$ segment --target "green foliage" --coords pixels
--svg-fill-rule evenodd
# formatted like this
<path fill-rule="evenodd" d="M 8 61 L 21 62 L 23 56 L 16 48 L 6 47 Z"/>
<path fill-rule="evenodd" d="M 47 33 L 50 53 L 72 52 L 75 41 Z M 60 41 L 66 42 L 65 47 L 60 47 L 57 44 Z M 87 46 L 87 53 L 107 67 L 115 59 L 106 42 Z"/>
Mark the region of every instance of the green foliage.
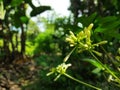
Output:
<path fill-rule="evenodd" d="M 23 1 L 24 0 L 18 0 L 20 1 L 16 0 L 11 0 L 11 6 L 15 7 L 20 5 Z"/>
<path fill-rule="evenodd" d="M 101 70 L 104 70 L 103 66 L 94 59 L 85 59 L 83 60 L 90 63 Z"/>
<path fill-rule="evenodd" d="M 76 47 L 74 48 L 73 48 L 71 52 L 67 55 L 63 61 L 63 63 L 58 65 L 57 67 L 51 69 L 51 71 L 46 75 L 48 76 L 52 74 L 53 74 L 57 75 L 55 79 L 53 80 L 55 81 L 62 75 L 63 75 L 77 82 L 85 85 L 89 87 L 93 88 L 97 90 L 102 90 L 99 88 L 94 86 L 87 83 L 81 81 L 73 77 L 66 73 L 67 68 L 72 65 L 70 64 L 66 64 L 66 63 L 68 60 L 70 56 L 73 52 L 74 50 L 78 49 L 77 52 L 81 52 L 80 53 L 86 50 L 86 51 L 90 52 L 90 54 L 94 57 L 92 58 L 96 58 L 94 59 L 96 60 L 90 59 L 83 60 L 89 62 L 93 65 L 97 67 L 97 68 L 92 71 L 92 73 L 100 74 L 101 69 L 102 70 L 106 73 L 106 72 L 113 78 L 108 81 L 118 82 L 117 83 L 119 84 L 115 84 L 119 86 L 120 78 L 116 75 L 119 75 L 119 72 L 116 73 L 114 70 L 111 70 L 108 65 L 102 63 L 93 53 L 97 54 L 98 56 L 102 56 L 98 51 L 94 50 L 96 45 L 98 47 L 99 45 L 107 43 L 106 41 L 102 41 L 98 43 L 94 44 L 92 43 L 91 38 L 91 30 L 93 26 L 93 24 L 90 24 L 89 26 L 82 31 L 81 31 L 76 35 L 74 35 L 74 33 L 70 31 L 70 35 L 66 38 L 66 41 L 68 41 L 71 47 Z"/>
<path fill-rule="evenodd" d="M 17 28 L 21 26 L 21 24 L 27 24 L 29 20 L 29 19 L 25 14 L 25 9 L 19 8 L 14 11 L 16 13 L 12 14 L 11 15 L 12 21 L 11 19 L 13 26 L 14 24 L 16 28 L 17 26 Z"/>
<path fill-rule="evenodd" d="M 27 41 L 26 44 L 26 54 L 25 52 L 26 55 L 33 56 L 34 55 L 33 51 L 34 53 L 35 46 L 33 42 Z"/>
<path fill-rule="evenodd" d="M 39 35 L 40 31 L 39 27 L 37 25 L 34 21 L 30 20 L 29 21 L 27 31 L 27 40 L 34 43 L 35 45 L 34 41 L 35 43 L 35 38 Z"/>
<path fill-rule="evenodd" d="M 120 39 L 119 29 L 120 27 L 119 28 L 120 22 L 119 24 L 120 20 L 119 17 L 112 16 L 109 16 L 105 17 L 104 18 L 102 17 L 97 19 L 96 22 L 98 25 L 98 26 L 95 30 L 96 33 L 98 33 L 98 32 L 103 34 L 105 38 L 109 40 L 110 38 L 110 40 L 113 38 Z M 106 37 L 109 37 L 109 39 L 108 38 Z"/>
<path fill-rule="evenodd" d="M 42 32 L 37 36 L 35 40 L 36 44 L 35 45 L 36 47 L 34 52 L 37 54 L 38 53 L 39 54 L 41 52 L 46 52 L 47 53 L 54 52 L 55 46 L 54 42 L 53 41 L 52 37 L 54 30 L 54 25 L 50 24 L 50 26 L 49 24 L 46 30 L 47 31 Z"/>
<path fill-rule="evenodd" d="M 84 27 L 89 25 L 89 24 L 94 22 L 97 16 L 97 13 L 94 13 L 89 16 L 86 16 L 84 15 L 78 18 L 77 21 L 77 22 L 82 24 L 83 26 Z M 86 23 L 86 21 L 87 21 L 87 22 Z"/>
<path fill-rule="evenodd" d="M 3 52 L 1 54 L 4 52 L 5 53 L 4 55 L 4 59 L 6 59 L 2 61 L 4 61 L 7 60 L 7 62 L 11 62 L 12 63 L 13 59 L 14 61 L 17 55 L 17 53 L 20 53 L 21 55 L 22 56 L 27 53 L 27 54 L 32 55 L 33 55 L 34 46 L 33 45 L 35 44 L 31 44 L 28 40 L 28 42 L 26 42 L 27 33 L 27 29 L 30 18 L 26 14 L 26 12 L 28 8 L 27 6 L 31 6 L 33 9 L 31 13 L 35 14 L 36 15 L 41 13 L 51 8 L 49 7 L 51 6 L 45 6 L 35 7 L 32 2 L 32 0 L 1 0 L 0 3 L 0 13 L 1 11 L 0 16 L 0 37 L 2 38 L 3 42 L 3 47 L 2 45 Z M 38 34 L 34 35 L 33 36 L 32 38 L 31 36 L 32 40 L 34 36 L 35 38 Z M 32 43 L 35 41 L 34 39 Z M 30 32 L 29 36 L 31 34 Z M 24 51 L 28 50 L 27 51 L 27 52 Z M 33 32 L 35 31 L 34 29 Z M 36 31 L 38 32 L 37 29 Z M 7 59 L 11 59 L 9 60 Z M 29 44 L 31 45 L 28 45 Z M 31 48 L 33 49 L 30 49 Z"/>
<path fill-rule="evenodd" d="M 42 51 L 47 52 L 51 52 L 50 43 L 51 45 L 51 38 L 53 37 L 49 36 L 45 36 L 47 35 L 44 33 L 42 33 L 38 35 L 36 39 L 36 43 L 37 41 L 36 46 L 35 52 L 36 54 L 42 52 Z M 39 49 L 38 50 L 38 48 L 39 48 Z"/>
<path fill-rule="evenodd" d="M 119 84 L 120 79 L 119 78 L 120 74 L 119 65 L 120 63 L 119 58 L 119 54 L 117 51 L 119 47 L 120 34 L 119 33 L 120 26 L 119 22 L 120 22 L 119 12 L 120 4 L 118 0 L 109 0 L 111 1 L 105 0 L 69 0 L 72 2 L 71 5 L 70 10 L 72 10 L 74 17 L 65 18 L 67 17 L 59 18 L 58 18 L 54 21 L 55 25 L 48 24 L 51 22 L 45 20 L 46 23 L 45 26 L 47 30 L 43 32 L 41 32 L 34 37 L 37 39 L 30 41 L 35 41 L 34 48 L 34 54 L 37 56 L 36 54 L 41 55 L 40 57 L 36 59 L 37 64 L 43 68 L 40 72 L 41 80 L 37 82 L 31 87 L 29 86 L 28 90 L 30 90 L 30 88 L 37 90 L 37 86 L 41 90 L 43 89 L 48 90 L 52 90 L 57 88 L 59 90 L 93 90 L 88 87 L 84 86 L 85 85 L 86 85 L 89 86 L 87 83 L 83 83 L 82 81 L 90 83 L 90 88 L 92 84 L 97 86 L 104 90 L 113 90 L 111 89 L 119 90 L 119 87 L 115 87 L 120 85 Z M 45 76 L 48 71 L 51 67 L 53 67 L 48 75 L 52 74 L 56 77 L 55 79 L 52 75 L 51 77 L 47 77 Z M 60 56 L 62 55 L 63 62 L 61 62 L 61 59 L 55 58 L 58 56 L 52 56 L 53 54 L 55 55 L 60 54 Z M 91 24 L 90 27 L 84 29 L 83 27 L 87 27 L 90 23 L 95 23 L 93 29 Z M 32 11 L 33 15 L 34 17 L 35 15 L 40 13 L 40 11 Z M 53 80 L 54 79 L 58 81 L 52 83 L 51 79 Z M 54 26 L 55 30 L 51 31 L 52 26 Z M 70 64 L 67 63 L 72 63 L 72 65 L 69 69 L 68 67 Z M 78 82 L 84 84 L 84 85 L 81 85 L 75 83 Z M 33 9 L 34 10 L 35 8 L 34 6 L 30 5 Z M 70 47 L 66 41 L 66 40 L 70 43 Z M 101 44 L 105 44 L 107 45 L 101 46 Z M 67 75 L 66 73 L 68 73 L 72 76 Z M 81 14 L 77 13 L 81 11 Z M 49 30 L 47 26 L 51 26 L 49 28 Z M 32 33 L 27 32 L 31 35 Z M 73 82 L 72 80 L 77 81 Z M 58 77 L 63 76 L 60 78 Z M 105 42 L 108 41 L 108 43 Z M 30 45 L 29 42 L 28 45 Z M 73 80 L 68 79 L 69 78 Z M 75 77 L 70 77 L 73 76 Z"/>
<path fill-rule="evenodd" d="M 38 26 L 32 21 L 30 21 L 30 17 L 26 16 L 27 4 L 33 9 L 30 13 L 31 17 L 38 15 L 47 10 L 51 10 L 50 6 L 43 6 L 35 7 L 32 2 L 32 0 L 0 0 L 0 40 L 0 61 L 1 63 L 10 59 L 12 60 L 19 57 L 15 56 L 14 52 L 18 51 L 24 54 L 35 57 L 34 59 L 40 68 L 39 74 L 37 78 L 39 77 L 38 81 L 33 84 L 29 85 L 25 90 L 51 90 L 55 89 L 62 90 L 93 90 L 88 87 L 99 89 L 93 86 L 94 84 L 104 90 L 119 90 L 119 87 L 115 87 L 120 85 L 120 67 L 119 69 L 120 63 L 120 32 L 120 4 L 119 0 L 71 0 L 71 5 L 69 10 L 71 10 L 74 16 L 66 17 L 55 17 L 52 22 L 46 19 L 42 18 L 42 20 L 38 21 L 39 25 L 43 21 L 45 31 L 41 32 Z M 52 82 L 55 77 L 45 77 L 51 67 L 54 67 L 48 75 L 53 74 L 57 77 L 54 79 L 58 81 Z M 109 42 L 103 46 L 100 45 L 106 43 L 107 40 Z M 22 48 L 26 50 L 26 52 L 22 52 Z M 67 72 L 67 68 L 70 75 L 66 74 Z M 95 23 L 93 28 L 93 24 L 89 25 L 91 23 Z M 79 85 L 77 82 L 82 83 Z M 89 83 L 83 83 L 87 81 Z M 71 81 L 68 78 L 72 79 Z M 72 80 L 76 81 L 75 83 Z M 90 87 L 83 86 L 85 85 Z M 87 28 L 83 28 L 87 26 Z M 67 67 L 72 66 L 69 68 Z M 60 78 L 58 77 L 63 76 Z"/>
<path fill-rule="evenodd" d="M 0 15 L 0 19 L 4 19 L 6 11 L 5 9 L 4 11 L 4 8 L 3 1 L 0 1 L 0 13 L 1 11 Z"/>
<path fill-rule="evenodd" d="M 51 10 L 50 6 L 39 6 L 41 7 L 37 7 L 33 8 L 33 9 L 30 14 L 31 16 L 35 16 L 42 13 L 43 12 L 47 10 Z"/>

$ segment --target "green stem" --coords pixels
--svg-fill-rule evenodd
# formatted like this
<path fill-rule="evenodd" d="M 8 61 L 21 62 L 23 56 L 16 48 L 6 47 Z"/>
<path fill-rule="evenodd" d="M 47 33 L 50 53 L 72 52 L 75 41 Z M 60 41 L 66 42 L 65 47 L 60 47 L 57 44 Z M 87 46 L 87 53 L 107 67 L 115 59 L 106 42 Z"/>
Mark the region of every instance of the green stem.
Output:
<path fill-rule="evenodd" d="M 69 58 L 70 56 L 76 48 L 75 46 L 68 55 L 64 58 L 63 62 L 66 62 Z"/>
<path fill-rule="evenodd" d="M 111 83 L 114 85 L 120 88 L 119 82 L 118 84 L 114 83 Z"/>
<path fill-rule="evenodd" d="M 114 66 L 116 67 L 116 65 L 113 58 L 112 59 L 111 55 L 109 55 L 105 49 L 103 48 L 105 47 L 100 46 L 103 51 L 104 51 L 107 56 L 111 61 Z"/>
<path fill-rule="evenodd" d="M 100 46 L 105 53 L 108 57 L 108 58 L 112 60 L 113 63 L 114 60 L 107 52 L 102 46 Z"/>
<path fill-rule="evenodd" d="M 65 76 L 77 82 L 87 86 L 93 88 L 97 90 L 103 90 L 99 88 L 89 84 L 79 80 L 71 76 L 66 73 L 64 73 Z"/>
<path fill-rule="evenodd" d="M 103 67 L 112 75 L 112 76 L 118 80 L 119 83 L 120 81 L 120 80 L 110 69 L 106 66 Z"/>
<path fill-rule="evenodd" d="M 94 58 L 107 70 L 110 74 L 120 82 L 120 80 L 109 68 L 99 61 L 99 59 L 90 51 L 89 51 Z"/>
<path fill-rule="evenodd" d="M 92 52 L 93 51 L 89 51 L 90 53 L 98 62 L 99 63 L 104 67 L 104 66 L 99 60 Z"/>

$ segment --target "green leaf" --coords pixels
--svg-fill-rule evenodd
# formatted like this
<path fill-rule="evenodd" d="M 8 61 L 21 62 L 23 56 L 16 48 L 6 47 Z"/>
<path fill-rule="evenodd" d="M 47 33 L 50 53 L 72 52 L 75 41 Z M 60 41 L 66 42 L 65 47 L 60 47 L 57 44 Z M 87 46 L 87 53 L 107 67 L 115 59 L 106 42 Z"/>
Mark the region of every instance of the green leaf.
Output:
<path fill-rule="evenodd" d="M 120 32 L 119 34 L 116 30 L 112 30 L 107 33 L 106 31 L 105 35 L 112 38 L 120 39 Z"/>
<path fill-rule="evenodd" d="M 90 23 L 93 23 L 97 15 L 97 13 L 93 13 L 93 14 L 87 17 L 83 15 L 82 17 L 79 17 L 77 21 L 83 24 L 83 27 L 89 26 Z"/>
<path fill-rule="evenodd" d="M 43 12 L 47 10 L 51 10 L 51 7 L 49 6 L 39 6 L 41 7 L 36 7 L 32 10 L 30 14 L 31 16 L 35 16 L 42 13 Z"/>
<path fill-rule="evenodd" d="M 100 28 L 104 28 L 105 30 L 109 30 L 114 29 L 118 27 L 119 27 L 120 23 L 119 24 L 120 20 L 120 19 L 119 19 L 115 16 L 109 16 L 105 17 L 104 18 L 102 17 L 98 19 L 97 18 L 97 22 Z"/>
<path fill-rule="evenodd" d="M 114 8 L 118 9 L 118 0 L 111 0 L 111 3 L 116 7 Z"/>
<path fill-rule="evenodd" d="M 11 5 L 12 6 L 17 6 L 21 4 L 23 0 L 12 0 Z"/>
<path fill-rule="evenodd" d="M 16 11 L 14 15 L 11 16 L 12 20 L 12 24 L 16 27 L 17 27 L 17 28 L 21 26 L 21 24 L 23 24 L 24 22 L 24 24 L 28 23 L 29 18 L 26 16 L 25 17 L 25 12 L 21 10 L 17 10 L 19 11 Z"/>
<path fill-rule="evenodd" d="M 25 2 L 25 3 L 29 4 L 31 8 L 35 8 L 35 7 L 32 2 L 32 0 L 24 0 Z"/>
<path fill-rule="evenodd" d="M 15 12 L 15 13 L 12 17 L 12 23 L 16 28 L 17 26 L 17 28 L 21 26 L 21 19 L 20 21 L 21 14 L 19 12 Z"/>
<path fill-rule="evenodd" d="M 29 18 L 25 16 L 21 16 L 23 17 L 20 17 L 20 19 L 22 22 L 23 23 L 28 23 L 29 19 Z"/>
<path fill-rule="evenodd" d="M 96 67 L 102 69 L 100 70 L 104 70 L 104 68 L 100 63 L 93 59 L 86 59 L 82 60 L 90 63 Z"/>
<path fill-rule="evenodd" d="M 97 19 L 98 23 L 102 24 L 106 24 L 110 22 L 113 22 L 117 20 L 117 17 L 115 16 L 108 16 L 106 17 L 101 17 Z"/>
<path fill-rule="evenodd" d="M 92 73 L 97 74 L 103 69 L 100 68 L 94 68 L 96 69 L 92 70 Z"/>
<path fill-rule="evenodd" d="M 93 31 L 96 33 L 102 33 L 104 36 L 105 37 L 107 38 L 108 36 L 110 40 L 110 38 L 115 38 L 120 39 L 120 35 L 119 32 L 120 26 L 119 28 L 120 24 L 120 19 L 115 16 L 108 16 L 106 17 L 102 18 L 104 17 L 99 18 L 96 20 L 98 24 L 98 27 Z"/>

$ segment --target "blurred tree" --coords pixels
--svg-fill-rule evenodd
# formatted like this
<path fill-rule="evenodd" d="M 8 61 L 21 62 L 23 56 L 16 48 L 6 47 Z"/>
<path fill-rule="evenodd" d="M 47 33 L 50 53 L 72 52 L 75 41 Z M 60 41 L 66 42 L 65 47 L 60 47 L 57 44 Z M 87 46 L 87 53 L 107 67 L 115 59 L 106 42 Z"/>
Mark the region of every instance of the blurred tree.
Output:
<path fill-rule="evenodd" d="M 28 5 L 33 9 L 31 13 L 33 14 L 30 16 L 36 16 L 36 15 L 41 13 L 47 10 L 50 10 L 50 7 L 48 6 L 43 6 L 35 7 L 32 2 L 32 0 L 8 0 L 10 1 L 6 0 L 0 0 L 0 29 L 1 30 L 0 33 L 0 38 L 2 38 L 3 42 L 3 52 L 5 53 L 3 57 L 4 57 L 4 60 L 1 61 L 8 63 L 12 61 L 10 60 L 14 60 L 18 55 L 18 53 L 20 57 L 21 56 L 22 58 L 25 53 L 26 37 L 27 25 L 30 18 L 28 16 L 27 18 L 26 12 Z M 18 46 L 19 44 L 20 49 L 19 51 Z M 15 38 L 16 36 L 16 40 Z"/>
<path fill-rule="evenodd" d="M 34 51 L 35 54 L 38 55 L 42 53 L 51 54 L 49 53 L 55 52 L 55 48 L 57 51 L 57 47 L 56 49 L 55 44 L 52 36 L 54 32 L 54 25 L 51 21 L 51 24 L 50 21 L 43 17 L 38 17 L 38 23 L 42 21 L 42 23 L 44 27 L 41 28 L 44 28 L 44 31 L 38 34 L 35 40 L 36 44 L 36 47 Z"/>
<path fill-rule="evenodd" d="M 75 20 L 76 22 L 76 18 L 82 15 L 87 15 L 88 16 L 95 12 L 97 12 L 100 16 L 115 15 L 119 15 L 120 13 L 120 4 L 119 0 L 108 0 L 110 1 L 106 0 L 70 0 L 71 4 L 69 8 L 69 9 L 74 15 Z"/>
<path fill-rule="evenodd" d="M 34 40 L 40 32 L 40 30 L 36 23 L 34 21 L 30 20 L 29 21 L 27 31 L 27 37 L 28 41 L 34 42 Z"/>

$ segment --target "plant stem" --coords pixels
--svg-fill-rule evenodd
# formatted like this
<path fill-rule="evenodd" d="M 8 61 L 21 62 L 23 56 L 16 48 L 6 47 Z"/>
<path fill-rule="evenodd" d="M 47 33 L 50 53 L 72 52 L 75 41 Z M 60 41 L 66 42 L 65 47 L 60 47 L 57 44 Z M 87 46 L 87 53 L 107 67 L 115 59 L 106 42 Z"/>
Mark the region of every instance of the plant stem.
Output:
<path fill-rule="evenodd" d="M 108 57 L 108 58 L 112 60 L 113 63 L 114 60 L 107 52 L 102 46 L 100 46 L 105 53 Z"/>
<path fill-rule="evenodd" d="M 69 58 L 70 56 L 76 48 L 75 46 L 68 55 L 64 58 L 63 62 L 66 62 Z"/>
<path fill-rule="evenodd" d="M 111 55 L 109 55 L 105 49 L 103 48 L 105 47 L 100 46 L 101 48 L 105 53 L 110 60 L 111 60 L 112 64 L 116 67 L 116 65 L 114 61 L 114 60 Z"/>
<path fill-rule="evenodd" d="M 104 66 L 99 60 L 92 52 L 93 51 L 89 51 L 90 53 L 98 62 L 99 63 L 104 67 Z"/>
<path fill-rule="evenodd" d="M 66 73 L 62 74 L 69 78 L 77 82 L 87 86 L 93 88 L 97 90 L 103 90 L 99 88 L 89 84 L 79 80 L 73 77 Z"/>
<path fill-rule="evenodd" d="M 90 51 L 89 51 L 94 58 L 107 70 L 110 74 L 120 82 L 120 80 L 109 68 L 99 61 L 99 59 Z"/>

